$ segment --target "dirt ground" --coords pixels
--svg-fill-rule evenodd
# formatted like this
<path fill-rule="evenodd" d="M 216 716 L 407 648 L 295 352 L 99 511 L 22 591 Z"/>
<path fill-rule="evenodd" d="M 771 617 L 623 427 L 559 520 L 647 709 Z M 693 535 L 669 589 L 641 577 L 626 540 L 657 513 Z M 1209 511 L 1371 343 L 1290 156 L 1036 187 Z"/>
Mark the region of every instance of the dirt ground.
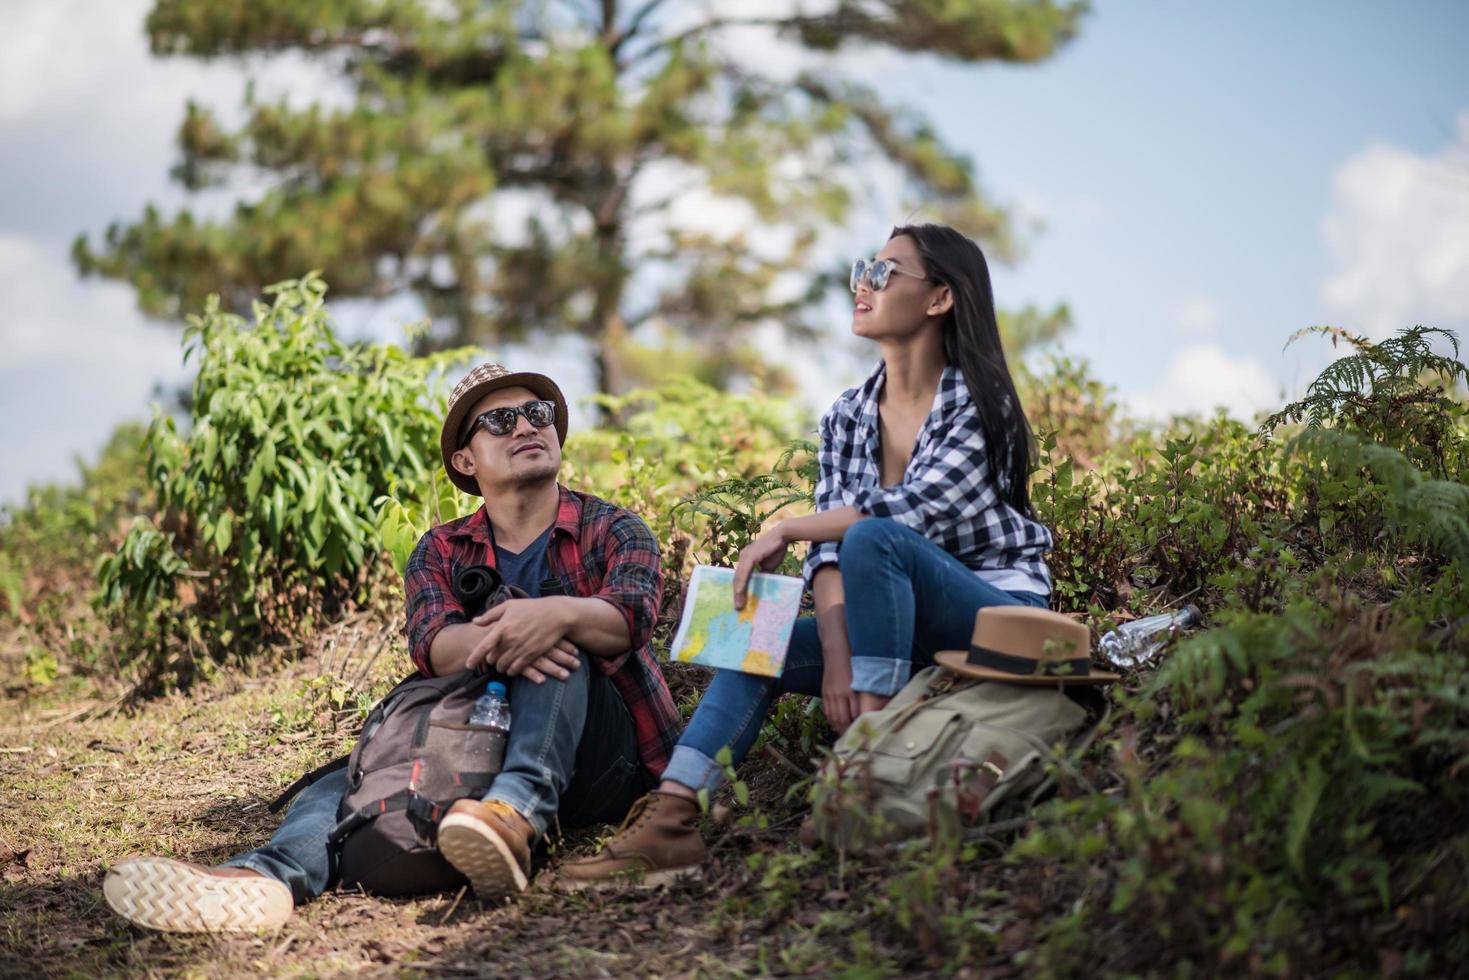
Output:
<path fill-rule="evenodd" d="M 0 713 L 0 976 L 172 976 L 716 977 L 785 975 L 914 976 L 934 971 L 972 973 L 961 951 L 913 941 L 922 931 L 868 907 L 894 900 L 859 885 L 881 881 L 883 869 L 801 851 L 794 841 L 800 805 L 784 801 L 797 764 L 770 754 L 745 769 L 758 819 L 707 827 L 713 855 L 702 878 L 671 888 L 611 895 L 567 896 L 534 890 L 516 903 L 484 906 L 467 893 L 400 900 L 336 891 L 300 909 L 280 931 L 262 935 L 178 936 L 133 929 L 109 911 L 100 887 L 106 868 L 130 853 L 152 853 L 209 863 L 264 842 L 279 821 L 265 807 L 292 778 L 351 747 L 352 697 L 375 698 L 407 664 L 400 640 L 384 627 L 360 622 L 330 630 L 306 659 L 258 675 L 228 672 L 192 691 L 134 704 L 97 696 L 89 685 L 57 685 L 73 694 L 36 699 L 12 690 Z M 597 847 L 596 833 L 557 842 L 563 853 Z M 1007 958 L 994 941 L 985 941 L 990 976 Z"/>

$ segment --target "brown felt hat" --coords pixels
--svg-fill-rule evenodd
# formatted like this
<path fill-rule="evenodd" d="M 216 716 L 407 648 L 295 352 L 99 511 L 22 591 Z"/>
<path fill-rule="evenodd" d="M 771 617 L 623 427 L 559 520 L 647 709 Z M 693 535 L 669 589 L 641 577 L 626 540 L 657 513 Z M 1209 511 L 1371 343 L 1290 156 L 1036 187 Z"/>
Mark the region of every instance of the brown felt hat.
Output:
<path fill-rule="evenodd" d="M 479 497 L 480 491 L 475 479 L 456 470 L 452 464 L 452 456 L 463 444 L 467 428 L 471 421 L 468 413 L 487 395 L 502 388 L 525 387 L 540 398 L 553 401 L 556 406 L 555 430 L 561 445 L 565 445 L 568 421 L 567 405 L 563 394 L 554 381 L 542 374 L 530 372 L 513 372 L 500 364 L 484 363 L 475 367 L 458 383 L 450 394 L 448 411 L 441 430 L 441 451 L 444 468 L 451 482 L 466 493 Z"/>
<path fill-rule="evenodd" d="M 977 613 L 970 650 L 938 652 L 935 657 L 938 664 L 960 675 L 1017 684 L 1046 685 L 1107 684 L 1119 679 L 1119 675 L 1092 670 L 1090 662 L 1090 631 L 1085 625 L 1059 613 L 1027 606 L 998 606 L 983 608 Z"/>

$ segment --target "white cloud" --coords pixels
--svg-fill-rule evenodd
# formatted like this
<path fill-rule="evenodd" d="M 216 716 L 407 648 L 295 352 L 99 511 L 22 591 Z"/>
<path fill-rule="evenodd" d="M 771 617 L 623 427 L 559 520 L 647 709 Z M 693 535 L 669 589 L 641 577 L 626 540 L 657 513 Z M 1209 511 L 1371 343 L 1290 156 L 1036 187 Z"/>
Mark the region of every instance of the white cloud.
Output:
<path fill-rule="evenodd" d="M 122 418 L 144 417 L 156 382 L 171 386 L 184 380 L 178 330 L 149 324 L 134 310 L 131 290 L 115 283 L 76 283 L 65 249 L 48 249 L 20 237 L 0 235 L 0 295 L 5 295 L 5 313 L 0 326 L 0 445 L 5 447 L 6 465 L 0 468 L 0 500 L 18 499 L 26 484 L 69 477 L 75 455 L 90 455 Z"/>
<path fill-rule="evenodd" d="M 152 57 L 143 28 L 152 0 L 0 0 L 0 171 L 6 178 L 8 192 L 0 196 L 0 230 L 67 238 L 117 218 L 136 215 L 149 200 L 167 212 L 186 202 L 198 214 L 213 215 L 227 209 L 236 191 L 248 196 L 258 190 L 260 179 L 243 178 L 227 191 L 189 196 L 167 176 L 178 155 L 174 138 L 189 98 L 215 110 L 228 127 L 244 120 L 243 97 L 249 75 L 257 76 L 256 95 L 265 102 L 289 94 L 293 103 L 318 99 L 331 106 L 344 102 L 346 89 L 324 63 L 295 54 L 204 60 L 187 57 Z"/>
<path fill-rule="evenodd" d="M 1129 409 L 1140 417 L 1163 420 L 1175 414 L 1208 413 L 1221 406 L 1233 417 L 1248 421 L 1258 412 L 1275 408 L 1282 402 L 1282 386 L 1256 357 L 1233 357 L 1216 344 L 1204 343 L 1182 348 L 1152 386 L 1134 395 L 1124 396 Z"/>
<path fill-rule="evenodd" d="M 1166 319 L 1174 328 L 1178 336 L 1190 339 L 1201 340 L 1214 337 L 1223 318 L 1223 309 L 1221 303 L 1211 295 L 1196 290 L 1176 295 L 1167 305 L 1165 312 Z"/>
<path fill-rule="evenodd" d="M 1380 338 L 1417 323 L 1463 331 L 1469 327 L 1469 113 L 1459 116 L 1460 145 L 1426 157 L 1384 143 L 1375 143 L 1343 162 L 1332 178 L 1332 204 L 1323 226 L 1331 270 L 1322 288 L 1322 295 L 1337 324 Z"/>

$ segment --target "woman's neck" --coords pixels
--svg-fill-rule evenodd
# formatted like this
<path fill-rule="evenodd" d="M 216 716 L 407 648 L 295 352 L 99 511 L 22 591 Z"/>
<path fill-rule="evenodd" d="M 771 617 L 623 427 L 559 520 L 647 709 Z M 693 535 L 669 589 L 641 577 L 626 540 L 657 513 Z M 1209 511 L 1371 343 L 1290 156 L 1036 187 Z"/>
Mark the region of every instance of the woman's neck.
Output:
<path fill-rule="evenodd" d="M 882 352 L 886 373 L 883 402 L 925 406 L 931 403 L 947 362 L 940 332 L 936 330 L 925 330 L 912 337 L 883 343 Z"/>

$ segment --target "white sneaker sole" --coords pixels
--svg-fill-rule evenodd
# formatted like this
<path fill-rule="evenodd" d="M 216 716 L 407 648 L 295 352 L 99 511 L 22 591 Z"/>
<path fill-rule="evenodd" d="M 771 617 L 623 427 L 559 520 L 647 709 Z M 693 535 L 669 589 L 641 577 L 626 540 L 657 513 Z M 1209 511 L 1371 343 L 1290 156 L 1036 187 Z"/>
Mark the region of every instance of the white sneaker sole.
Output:
<path fill-rule="evenodd" d="M 103 892 L 113 910 L 128 921 L 156 930 L 185 933 L 251 931 L 278 928 L 288 920 L 295 906 L 288 886 L 268 877 L 215 877 L 168 858 L 146 857 L 124 861 L 110 870 L 104 881 Z"/>
<path fill-rule="evenodd" d="M 474 817 L 461 813 L 452 813 L 443 818 L 438 827 L 438 846 L 441 854 L 449 863 L 467 877 L 477 897 L 484 901 L 523 893 L 528 887 L 528 877 L 521 868 L 510 847 L 489 825 Z"/>

